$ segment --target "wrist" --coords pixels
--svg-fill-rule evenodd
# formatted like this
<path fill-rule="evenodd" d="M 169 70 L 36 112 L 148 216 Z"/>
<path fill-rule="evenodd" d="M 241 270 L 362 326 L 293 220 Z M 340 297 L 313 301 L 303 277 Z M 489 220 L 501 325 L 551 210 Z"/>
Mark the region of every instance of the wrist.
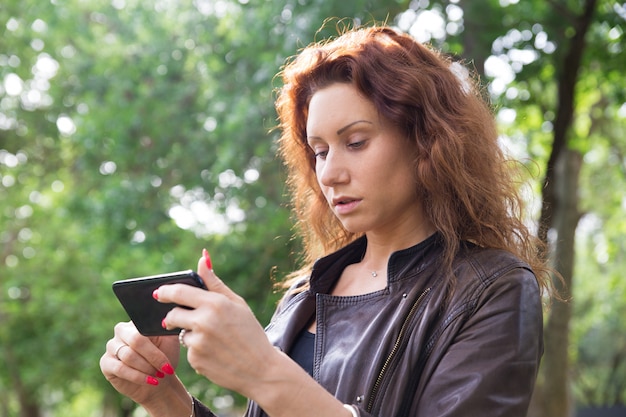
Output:
<path fill-rule="evenodd" d="M 143 408 L 147 411 L 150 416 L 155 417 L 194 417 L 193 408 L 194 402 L 193 398 L 180 381 L 176 378 L 167 390 L 162 391 L 152 400 L 148 403 L 141 404 Z"/>
<path fill-rule="evenodd" d="M 294 370 L 296 375 L 301 368 L 279 349 L 273 348 L 271 353 L 266 356 L 262 367 L 257 367 L 256 378 L 248 378 L 249 385 L 240 391 L 244 396 L 256 402 L 261 406 L 267 402 L 281 401 L 278 398 L 283 390 L 283 386 L 290 385 L 294 376 Z"/>
<path fill-rule="evenodd" d="M 256 402 L 269 415 L 276 417 L 284 417 L 297 416 L 306 417 L 339 416 L 352 417 L 353 410 L 346 407 L 305 372 L 301 367 L 282 352 L 276 351 L 268 360 L 264 368 L 263 377 L 249 392 L 248 398 Z"/>

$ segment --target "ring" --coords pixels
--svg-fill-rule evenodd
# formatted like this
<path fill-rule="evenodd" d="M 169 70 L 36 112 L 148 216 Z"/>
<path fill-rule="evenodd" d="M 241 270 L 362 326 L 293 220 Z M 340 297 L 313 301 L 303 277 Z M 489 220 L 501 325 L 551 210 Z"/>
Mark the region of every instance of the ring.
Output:
<path fill-rule="evenodd" d="M 122 345 L 118 346 L 114 353 L 114 355 L 120 362 L 121 360 L 121 359 L 118 355 L 119 351 L 124 347 L 129 346 L 126 344 L 120 344 Z"/>
<path fill-rule="evenodd" d="M 184 337 L 187 331 L 186 329 L 182 329 L 179 334 L 178 336 L 179 344 L 184 347 L 187 348 L 187 346 L 184 341 Z"/>

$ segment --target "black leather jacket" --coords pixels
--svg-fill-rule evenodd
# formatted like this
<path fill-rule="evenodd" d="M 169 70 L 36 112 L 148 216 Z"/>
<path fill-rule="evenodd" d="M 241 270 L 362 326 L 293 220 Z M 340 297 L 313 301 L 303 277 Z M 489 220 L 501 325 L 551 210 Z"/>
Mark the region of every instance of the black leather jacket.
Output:
<path fill-rule="evenodd" d="M 364 295 L 341 297 L 328 295 L 346 266 L 361 260 L 367 241 L 363 238 L 316 262 L 310 280 L 311 289 L 285 297 L 266 330 L 269 338 L 275 346 L 288 353 L 294 340 L 315 314 L 317 323 L 313 377 L 340 401 L 356 406 L 360 416 L 462 417 L 522 417 L 526 415 L 542 352 L 542 304 L 537 280 L 528 266 L 507 252 L 481 248 L 464 243 L 454 263 L 455 281 L 446 280 L 438 263 L 443 249 L 436 234 L 420 244 L 393 254 L 388 264 L 388 286 L 383 290 Z M 256 404 L 250 402 L 246 416 L 257 417 L 265 415 Z M 209 416 L 206 412 L 197 407 L 195 416 Z"/>

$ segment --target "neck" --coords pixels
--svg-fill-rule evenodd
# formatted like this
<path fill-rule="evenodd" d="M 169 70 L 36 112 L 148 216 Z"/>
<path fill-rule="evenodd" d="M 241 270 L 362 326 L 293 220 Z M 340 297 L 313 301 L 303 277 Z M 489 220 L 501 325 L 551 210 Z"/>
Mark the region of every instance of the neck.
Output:
<path fill-rule="evenodd" d="M 384 236 L 374 233 L 366 233 L 367 241 L 367 248 L 361 262 L 362 267 L 368 270 L 380 275 L 382 271 L 386 271 L 388 261 L 392 253 L 404 249 L 414 246 L 430 237 L 435 231 L 434 227 L 428 223 L 432 227 L 419 228 L 411 233 L 399 234 L 393 235 L 393 238 L 388 238 L 389 234 Z"/>

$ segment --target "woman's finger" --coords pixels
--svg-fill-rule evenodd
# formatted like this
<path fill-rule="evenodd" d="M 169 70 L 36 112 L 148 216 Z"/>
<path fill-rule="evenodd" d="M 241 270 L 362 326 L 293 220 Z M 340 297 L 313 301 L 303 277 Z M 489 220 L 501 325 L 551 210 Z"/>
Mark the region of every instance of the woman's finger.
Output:
<path fill-rule="evenodd" d="M 202 305 L 204 301 L 204 297 L 207 293 L 206 290 L 189 285 L 179 283 L 175 284 L 169 284 L 160 286 L 153 294 L 153 297 L 162 303 L 175 303 L 175 304 L 191 308 L 196 308 Z"/>
<path fill-rule="evenodd" d="M 171 336 L 155 338 L 149 338 L 140 334 L 137 330 L 132 322 L 128 322 L 115 325 L 115 338 L 110 340 L 107 344 L 107 351 L 113 358 L 146 375 L 162 377 L 169 374 L 170 375 L 174 373 L 174 369 L 167 355 L 162 349 L 166 347 L 174 354 L 178 353 L 178 347 L 175 341 L 175 336 Z"/>
<path fill-rule="evenodd" d="M 195 309 L 199 308 L 207 302 L 207 297 L 213 297 L 213 295 L 209 295 L 205 290 L 183 284 L 171 284 L 165 285 L 158 288 L 153 295 L 159 302 L 166 303 L 173 303 Z M 245 301 L 237 294 L 233 291 L 214 273 L 213 269 L 209 269 L 210 263 L 206 261 L 207 258 L 203 257 L 198 260 L 198 273 L 203 280 L 210 294 L 218 294 L 240 304 L 245 304 Z"/>
<path fill-rule="evenodd" d="M 164 299 L 178 304 L 182 304 L 183 300 L 187 300 L 185 304 L 193 309 L 176 307 L 169 311 L 161 324 L 167 329 L 181 328 L 182 329 L 193 330 L 199 327 L 211 327 L 212 323 L 219 322 L 223 320 L 222 314 L 229 314 L 230 308 L 235 304 L 225 296 L 221 294 L 205 291 L 196 300 L 196 295 L 185 289 L 171 288 L 175 285 L 186 286 L 183 284 L 175 284 L 171 286 L 164 286 L 159 290 L 163 290 Z M 190 294 L 188 297 L 185 296 L 186 292 Z"/>
<path fill-rule="evenodd" d="M 117 339 L 113 339 L 107 343 L 107 353 L 121 364 L 140 372 L 147 376 L 157 376 L 163 377 L 164 375 L 161 371 L 150 364 L 147 360 L 137 353 L 127 344 Z"/>
<path fill-rule="evenodd" d="M 122 379 L 135 384 L 140 385 L 144 384 L 155 385 L 155 386 L 159 384 L 159 378 L 163 377 L 156 374 L 152 375 L 141 371 L 127 365 L 123 362 L 111 355 L 103 355 L 100 361 L 101 370 L 108 372 L 103 372 L 108 381 L 117 378 Z"/>

